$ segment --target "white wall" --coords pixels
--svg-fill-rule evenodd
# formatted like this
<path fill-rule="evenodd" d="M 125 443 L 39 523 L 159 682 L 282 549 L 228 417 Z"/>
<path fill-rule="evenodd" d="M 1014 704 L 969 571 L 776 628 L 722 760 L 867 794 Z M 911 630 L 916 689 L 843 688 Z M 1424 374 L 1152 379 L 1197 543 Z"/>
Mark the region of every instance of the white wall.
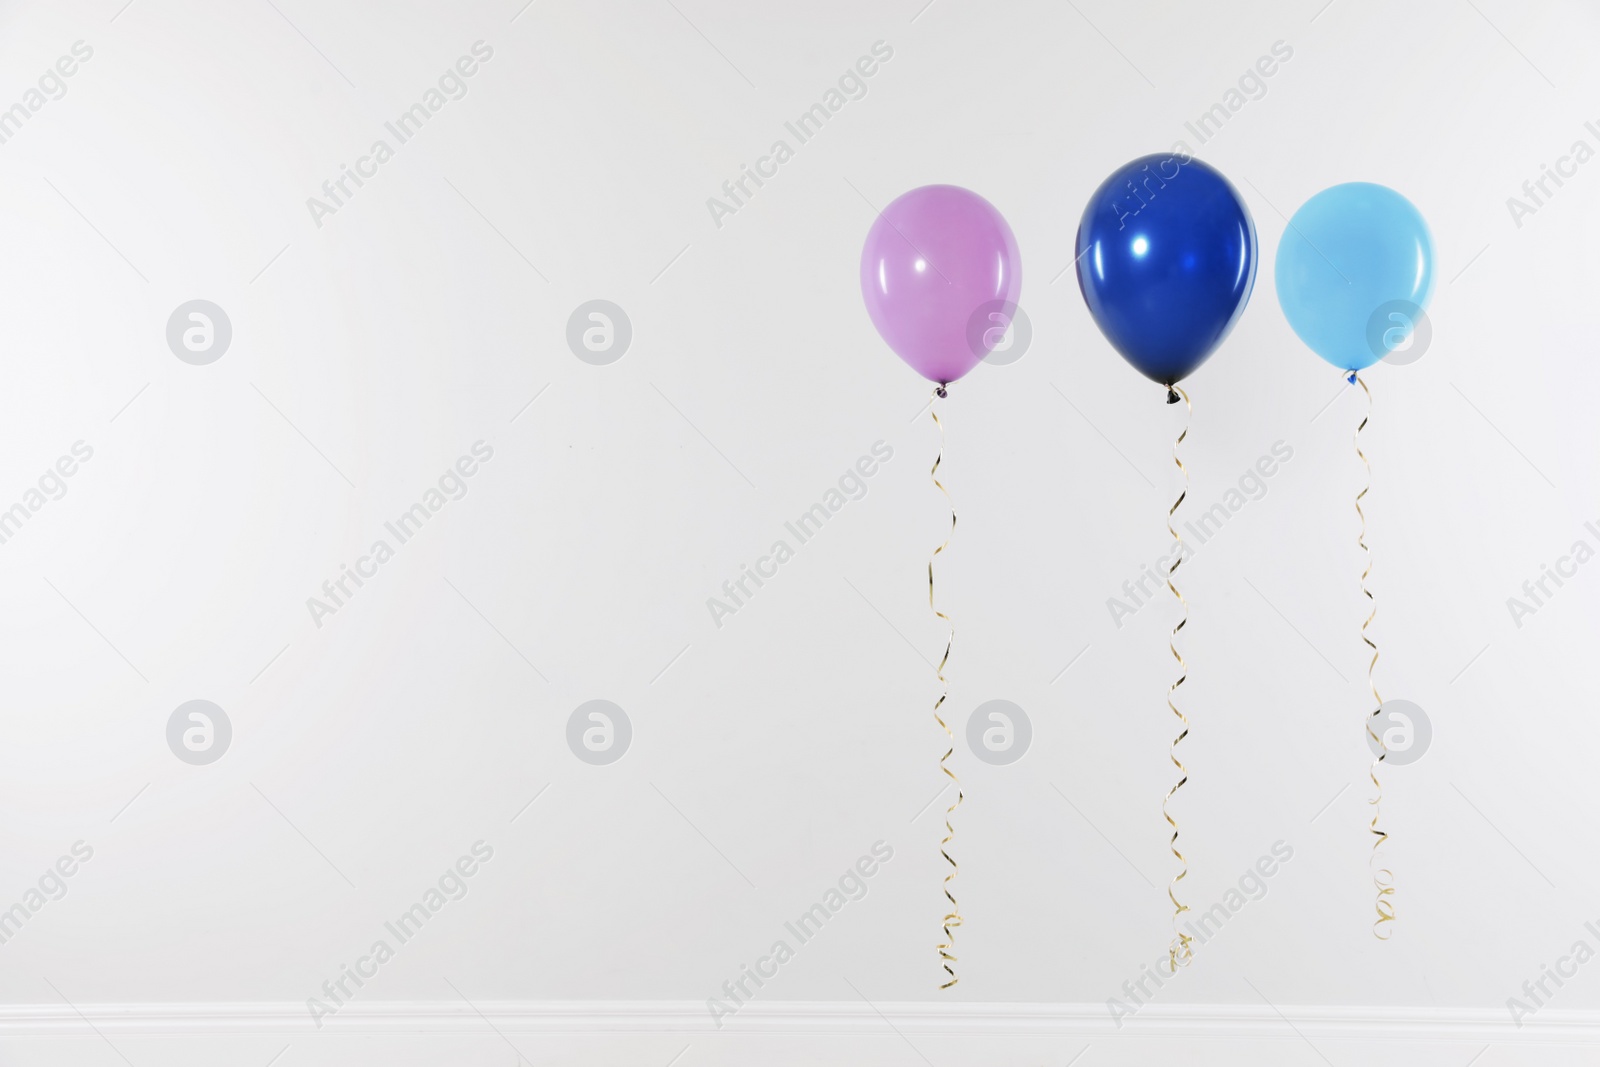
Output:
<path fill-rule="evenodd" d="M 1520 227 L 1505 201 L 1580 138 L 1600 149 L 1595 10 L 1579 2 L 1110 4 L 722 4 L 339 4 L 113 1 L 4 7 L 2 107 L 81 39 L 94 53 L 0 150 L 6 387 L 0 391 L 0 506 L 10 506 L 80 439 L 94 455 L 0 550 L 0 655 L 10 727 L 0 762 L 0 907 L 11 904 L 80 839 L 94 854 L 0 951 L 0 1000 L 13 1005 L 275 1003 L 297 1011 L 480 839 L 494 856 L 358 993 L 355 1008 L 386 1002 L 705 1001 L 880 839 L 894 856 L 758 1000 L 1074 1004 L 1097 1010 L 1167 944 L 1168 603 L 1114 626 L 1105 599 L 1163 552 L 1178 412 L 1100 340 L 1067 269 L 1084 198 L 1121 161 L 1183 140 L 1240 186 L 1258 225 L 1263 265 L 1251 305 L 1226 347 L 1192 379 L 1191 501 L 1208 507 L 1278 440 L 1294 457 L 1185 569 L 1189 785 L 1177 800 L 1191 903 L 1207 908 L 1279 839 L 1294 856 L 1160 999 L 1170 1003 L 1481 1010 L 1488 1020 L 1600 920 L 1591 836 L 1600 566 L 1586 567 L 1519 629 L 1505 603 L 1600 520 L 1590 429 L 1600 382 L 1591 354 L 1600 163 L 1588 164 Z M 1032 349 L 951 389 L 946 480 L 962 519 L 938 576 L 956 630 L 950 708 L 958 725 L 985 699 L 1017 701 L 1036 731 L 1024 760 L 989 768 L 958 747 L 959 988 L 937 993 L 938 826 L 934 659 L 943 644 L 922 583 L 945 516 L 926 475 L 935 447 L 924 385 L 880 343 L 859 303 L 855 262 L 874 207 L 935 180 L 978 189 L 1007 215 L 1021 244 Z M 1277 309 L 1270 265 L 1288 213 L 1323 186 L 1361 178 L 1400 188 L 1431 220 L 1441 257 L 1432 349 L 1415 365 L 1375 367 L 1370 520 L 1381 692 L 1422 704 L 1436 731 L 1429 753 L 1384 781 L 1399 918 L 1391 944 L 1370 936 L 1356 456 L 1360 398 L 1296 340 Z M 716 628 L 705 602 L 880 439 L 894 458 L 745 608 Z M 881 39 L 894 57 L 744 208 L 715 226 L 705 203 Z M 305 603 L 480 440 L 494 458 L 344 606 L 316 626 Z M 410 142 L 319 227 L 305 204 L 479 40 L 494 53 Z M 567 316 L 593 297 L 625 307 L 634 339 L 620 363 L 591 367 L 566 349 Z M 633 748 L 613 766 L 584 765 L 564 741 L 572 709 L 600 697 L 627 709 Z M 179 362 L 163 336 L 174 307 L 200 297 L 226 309 L 234 339 L 210 366 Z M 192 698 L 222 706 L 235 732 L 224 758 L 190 767 L 168 750 L 167 719 Z M 1208 144 L 1184 130 L 1280 40 L 1294 55 Z M 1600 967 L 1583 969 L 1550 1002 L 1551 1012 L 1600 1009 Z"/>

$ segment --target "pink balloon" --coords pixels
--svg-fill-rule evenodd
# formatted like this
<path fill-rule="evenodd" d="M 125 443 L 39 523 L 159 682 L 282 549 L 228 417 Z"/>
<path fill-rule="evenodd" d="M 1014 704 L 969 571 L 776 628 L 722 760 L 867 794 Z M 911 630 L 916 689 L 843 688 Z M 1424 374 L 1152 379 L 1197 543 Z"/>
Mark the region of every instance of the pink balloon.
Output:
<path fill-rule="evenodd" d="M 911 190 L 890 203 L 871 227 L 861 258 L 861 288 L 869 315 L 884 340 L 912 369 L 942 386 L 965 376 L 997 345 L 1016 310 L 1015 302 L 1020 290 L 1020 255 L 1013 233 L 1001 214 L 984 198 L 964 188 L 950 185 L 930 185 Z"/>

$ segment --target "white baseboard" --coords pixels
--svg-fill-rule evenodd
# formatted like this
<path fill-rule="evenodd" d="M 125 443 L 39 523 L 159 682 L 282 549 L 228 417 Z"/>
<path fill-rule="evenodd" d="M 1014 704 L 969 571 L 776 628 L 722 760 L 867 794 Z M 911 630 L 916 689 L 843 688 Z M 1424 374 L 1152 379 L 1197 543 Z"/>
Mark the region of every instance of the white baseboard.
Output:
<path fill-rule="evenodd" d="M 103 1034 L 167 1036 L 234 1034 L 393 1033 L 426 1034 L 482 1033 L 488 1030 L 526 1034 L 724 1034 L 865 1035 L 896 1031 L 908 1035 L 1114 1038 L 1129 1037 L 1241 1038 L 1293 1035 L 1352 1039 L 1442 1041 L 1469 1040 L 1514 1044 L 1549 1042 L 1600 1044 L 1600 1011 L 1543 1010 L 1516 1026 L 1505 1009 L 1212 1005 L 1151 1005 L 1115 1026 L 1103 1004 L 892 1003 L 771 1001 L 751 1003 L 716 1025 L 703 1002 L 671 1001 L 487 1001 L 356 1001 L 352 1001 L 317 1026 L 303 1002 L 0 1005 L 0 1036 Z"/>

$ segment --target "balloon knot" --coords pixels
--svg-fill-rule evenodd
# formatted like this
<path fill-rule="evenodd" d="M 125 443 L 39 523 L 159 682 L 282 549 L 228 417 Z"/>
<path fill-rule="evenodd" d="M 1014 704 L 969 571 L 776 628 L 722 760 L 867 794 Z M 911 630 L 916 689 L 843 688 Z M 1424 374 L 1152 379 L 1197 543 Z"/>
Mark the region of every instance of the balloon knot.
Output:
<path fill-rule="evenodd" d="M 944 383 L 937 386 L 935 391 L 935 395 L 942 399 L 946 398 L 948 394 Z"/>
<path fill-rule="evenodd" d="M 1347 376 L 1347 382 L 1350 384 L 1355 384 L 1357 377 L 1357 373 L 1354 371 L 1350 371 Z"/>
<path fill-rule="evenodd" d="M 1175 389 L 1169 387 L 1168 393 L 1166 399 L 1166 403 L 1170 405 L 1178 403 L 1181 399 L 1180 396 Z"/>

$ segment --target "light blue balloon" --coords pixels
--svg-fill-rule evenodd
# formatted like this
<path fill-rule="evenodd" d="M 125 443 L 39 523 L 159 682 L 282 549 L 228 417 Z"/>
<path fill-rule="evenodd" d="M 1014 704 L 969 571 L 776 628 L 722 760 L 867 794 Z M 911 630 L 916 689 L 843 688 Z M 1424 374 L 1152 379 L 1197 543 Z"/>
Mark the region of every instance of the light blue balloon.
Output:
<path fill-rule="evenodd" d="M 1285 316 L 1296 333 L 1316 353 L 1336 367 L 1351 373 L 1364 369 L 1409 342 L 1434 291 L 1435 249 L 1426 222 L 1413 204 L 1398 192 L 1378 184 L 1355 182 L 1333 186 L 1313 196 L 1295 212 L 1278 247 L 1275 266 L 1277 296 Z"/>

